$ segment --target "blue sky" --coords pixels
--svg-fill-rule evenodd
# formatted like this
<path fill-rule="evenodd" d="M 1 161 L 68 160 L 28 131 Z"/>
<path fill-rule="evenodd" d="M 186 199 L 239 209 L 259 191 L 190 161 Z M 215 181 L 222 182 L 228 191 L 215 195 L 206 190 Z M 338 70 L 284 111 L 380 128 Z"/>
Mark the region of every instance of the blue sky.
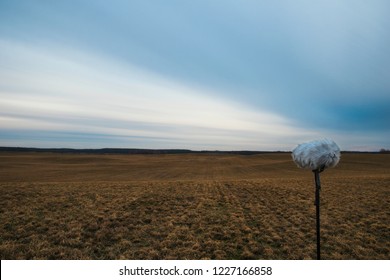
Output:
<path fill-rule="evenodd" d="M 253 1 L 171 1 L 20 1 L 1 0 L 0 5 L 0 146 L 93 148 L 112 147 L 145 148 L 177 148 L 221 150 L 291 150 L 301 142 L 326 137 L 334 139 L 343 150 L 377 150 L 390 147 L 390 32 L 389 1 Z"/>

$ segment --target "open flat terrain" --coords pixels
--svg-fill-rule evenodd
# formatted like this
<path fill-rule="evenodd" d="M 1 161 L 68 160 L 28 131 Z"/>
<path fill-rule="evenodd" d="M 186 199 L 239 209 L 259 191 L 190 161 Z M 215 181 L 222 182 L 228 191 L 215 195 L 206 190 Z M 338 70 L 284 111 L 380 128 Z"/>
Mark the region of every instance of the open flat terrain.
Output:
<path fill-rule="evenodd" d="M 289 154 L 227 155 L 219 154 L 140 155 L 108 155 L 43 153 L 0 152 L 0 259 L 311 259 L 315 258 L 315 226 L 314 181 L 312 172 L 296 168 Z M 324 259 L 390 259 L 390 154 L 343 154 L 340 164 L 334 169 L 327 170 L 321 174 L 322 255 Z"/>

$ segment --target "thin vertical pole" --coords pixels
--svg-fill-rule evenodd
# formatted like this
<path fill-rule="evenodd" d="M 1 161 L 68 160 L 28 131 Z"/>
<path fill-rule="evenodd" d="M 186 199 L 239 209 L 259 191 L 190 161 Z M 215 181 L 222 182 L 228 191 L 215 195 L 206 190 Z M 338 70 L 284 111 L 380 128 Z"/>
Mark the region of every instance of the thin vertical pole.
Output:
<path fill-rule="evenodd" d="M 315 175 L 315 179 L 316 189 L 315 195 L 316 215 L 316 223 L 317 243 L 317 259 L 319 260 L 321 259 L 320 246 L 320 189 L 321 189 L 319 172 L 318 170 L 314 170 Z"/>

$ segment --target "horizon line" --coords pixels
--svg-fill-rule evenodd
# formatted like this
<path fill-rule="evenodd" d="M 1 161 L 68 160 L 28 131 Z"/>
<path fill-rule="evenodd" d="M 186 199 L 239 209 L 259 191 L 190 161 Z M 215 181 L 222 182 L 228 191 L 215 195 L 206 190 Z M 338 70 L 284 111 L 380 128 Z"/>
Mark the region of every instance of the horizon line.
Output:
<path fill-rule="evenodd" d="M 125 154 L 149 154 L 156 153 L 154 154 L 163 153 L 167 154 L 190 153 L 225 153 L 248 154 L 271 153 L 290 153 L 293 151 L 285 150 L 273 150 L 269 151 L 265 150 L 197 150 L 178 148 L 162 148 L 164 149 L 156 148 L 112 148 L 108 147 L 102 148 L 50 148 L 24 147 L 0 146 L 0 152 L 7 152 L 46 152 L 75 153 L 79 152 L 84 153 L 100 153 L 104 152 L 108 153 Z M 346 150 L 342 150 L 341 153 L 390 153 L 390 150 L 382 149 L 376 151 L 366 151 Z"/>

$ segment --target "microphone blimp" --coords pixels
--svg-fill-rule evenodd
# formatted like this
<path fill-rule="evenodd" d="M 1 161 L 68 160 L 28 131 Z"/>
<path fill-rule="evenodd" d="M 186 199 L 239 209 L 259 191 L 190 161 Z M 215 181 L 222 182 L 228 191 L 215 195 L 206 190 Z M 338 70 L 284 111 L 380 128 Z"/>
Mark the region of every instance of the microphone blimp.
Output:
<path fill-rule="evenodd" d="M 301 168 L 314 170 L 322 171 L 326 168 L 335 167 L 338 163 L 340 159 L 340 148 L 333 140 L 329 139 L 322 139 L 300 144 L 292 151 L 292 157 L 297 166 Z"/>

